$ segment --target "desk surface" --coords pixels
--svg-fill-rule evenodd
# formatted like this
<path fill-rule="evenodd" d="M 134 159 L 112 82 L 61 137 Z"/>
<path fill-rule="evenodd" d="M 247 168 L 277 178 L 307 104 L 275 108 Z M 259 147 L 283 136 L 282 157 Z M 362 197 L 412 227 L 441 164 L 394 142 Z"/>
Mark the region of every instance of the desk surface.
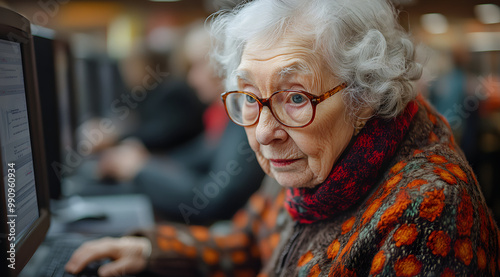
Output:
<path fill-rule="evenodd" d="M 106 214 L 106 218 L 96 220 L 92 219 L 73 222 L 68 222 L 53 215 L 51 222 L 51 226 L 47 235 L 46 240 L 38 249 L 30 261 L 19 275 L 19 277 L 35 277 L 39 269 L 43 264 L 45 256 L 51 251 L 50 246 L 51 242 L 59 238 L 66 239 L 74 238 L 80 240 L 85 237 L 97 238 L 99 236 L 120 236 L 131 232 L 134 230 L 154 227 L 154 219 L 152 206 L 148 198 L 142 195 L 117 195 L 115 196 L 106 196 L 84 197 L 80 199 L 68 199 L 62 201 L 68 201 L 68 205 L 76 201 L 82 201 L 90 207 L 100 209 Z"/>

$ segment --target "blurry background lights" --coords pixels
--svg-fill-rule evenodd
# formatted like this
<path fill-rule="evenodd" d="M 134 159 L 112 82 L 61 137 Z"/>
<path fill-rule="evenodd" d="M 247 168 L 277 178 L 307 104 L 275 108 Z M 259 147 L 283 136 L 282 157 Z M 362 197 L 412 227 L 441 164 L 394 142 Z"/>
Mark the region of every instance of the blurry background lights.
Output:
<path fill-rule="evenodd" d="M 434 34 L 439 34 L 446 33 L 448 29 L 448 22 L 445 16 L 439 13 L 428 13 L 430 14 L 425 14 L 421 16 L 421 23 L 423 28 L 428 32 Z"/>
<path fill-rule="evenodd" d="M 492 4 L 481 4 L 475 6 L 474 9 L 476 16 L 483 24 L 491 24 L 500 23 L 500 8 L 498 5 Z"/>
<path fill-rule="evenodd" d="M 133 15 L 128 14 L 124 14 L 117 17 L 111 21 L 108 27 L 107 38 L 107 45 L 108 55 L 113 58 L 117 59 L 121 59 L 126 57 L 130 55 L 134 42 L 139 36 L 141 28 L 141 20 L 137 17 Z"/>

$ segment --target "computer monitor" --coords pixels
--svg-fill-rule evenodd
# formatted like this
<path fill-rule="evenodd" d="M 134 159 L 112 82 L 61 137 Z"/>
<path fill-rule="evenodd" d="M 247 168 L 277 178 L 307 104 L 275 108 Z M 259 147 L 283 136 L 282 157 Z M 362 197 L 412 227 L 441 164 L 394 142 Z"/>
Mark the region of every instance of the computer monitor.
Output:
<path fill-rule="evenodd" d="M 33 40 L 31 35 L 29 21 L 20 15 L 7 9 L 0 7 L 0 163 L 1 167 L 0 174 L 0 209 L 1 213 L 0 234 L 0 276 L 17 276 L 36 250 L 45 237 L 50 224 L 49 203 L 47 188 L 48 188 L 44 155 L 44 143 L 41 125 L 33 46 Z"/>
<path fill-rule="evenodd" d="M 105 56 L 96 55 L 92 55 L 87 57 L 77 57 L 75 61 L 75 81 L 78 92 L 79 112 L 77 124 L 81 124 L 90 119 L 96 117 L 107 117 L 113 115 L 112 111 L 113 101 L 119 98 L 122 93 L 127 90 L 120 73 L 118 62 Z"/>
<path fill-rule="evenodd" d="M 50 165 L 54 162 L 61 163 L 61 135 L 59 105 L 57 90 L 57 81 L 55 65 L 54 40 L 51 38 L 34 34 L 33 37 L 36 62 L 38 86 L 39 91 L 42 116 L 42 124 L 44 131 L 44 138 L 46 154 L 46 164 L 49 169 L 48 173 L 49 189 L 49 194 L 51 198 L 58 199 L 61 193 L 60 179 L 56 171 L 50 170 Z"/>
<path fill-rule="evenodd" d="M 46 165 L 48 170 L 49 194 L 52 199 L 59 199 L 61 196 L 61 179 L 67 175 L 61 168 L 60 164 L 63 164 L 63 157 L 66 157 L 68 149 L 74 149 L 75 141 L 74 133 L 75 129 L 75 110 L 72 69 L 72 57 L 70 51 L 69 44 L 60 38 L 56 38 L 56 31 L 39 26 L 32 25 L 32 30 L 36 63 L 39 95 L 42 115 L 42 124 L 44 132 Z"/>

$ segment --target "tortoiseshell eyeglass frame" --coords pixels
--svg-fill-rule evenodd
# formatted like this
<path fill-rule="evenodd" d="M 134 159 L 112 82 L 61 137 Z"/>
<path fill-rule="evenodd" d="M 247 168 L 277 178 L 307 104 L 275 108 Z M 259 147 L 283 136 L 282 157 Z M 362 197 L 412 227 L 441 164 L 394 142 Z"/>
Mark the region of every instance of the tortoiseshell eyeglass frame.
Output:
<path fill-rule="evenodd" d="M 289 90 L 276 91 L 268 98 L 259 98 L 254 94 L 249 92 L 241 91 L 231 91 L 222 93 L 221 96 L 227 114 L 232 121 L 236 124 L 244 127 L 248 127 L 254 125 L 259 121 L 263 106 L 267 106 L 271 112 L 274 118 L 281 124 L 287 127 L 292 128 L 302 128 L 307 126 L 311 124 L 315 118 L 316 110 L 316 106 L 323 101 L 339 92 L 347 87 L 347 84 L 343 83 L 326 92 L 319 96 L 314 95 L 305 91 Z M 309 122 L 303 125 L 297 126 L 291 126 L 284 123 L 275 115 L 272 108 L 270 104 L 270 100 L 276 95 L 285 92 L 297 92 L 302 94 L 306 96 L 310 100 L 313 110 L 311 118 Z M 234 93 L 245 94 L 255 99 L 259 104 L 259 114 L 254 122 L 249 124 L 242 124 L 237 122 L 233 120 L 227 108 L 226 99 L 229 95 Z"/>

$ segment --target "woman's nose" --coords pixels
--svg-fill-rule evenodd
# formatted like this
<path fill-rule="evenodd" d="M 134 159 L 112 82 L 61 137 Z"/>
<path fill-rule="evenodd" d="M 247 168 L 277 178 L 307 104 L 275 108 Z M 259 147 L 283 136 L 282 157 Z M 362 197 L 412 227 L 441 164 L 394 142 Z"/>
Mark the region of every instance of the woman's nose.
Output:
<path fill-rule="evenodd" d="M 288 135 L 281 124 L 277 120 L 272 114 L 268 107 L 264 107 L 261 112 L 256 128 L 256 138 L 260 145 L 267 145 L 276 142 L 285 140 Z"/>

